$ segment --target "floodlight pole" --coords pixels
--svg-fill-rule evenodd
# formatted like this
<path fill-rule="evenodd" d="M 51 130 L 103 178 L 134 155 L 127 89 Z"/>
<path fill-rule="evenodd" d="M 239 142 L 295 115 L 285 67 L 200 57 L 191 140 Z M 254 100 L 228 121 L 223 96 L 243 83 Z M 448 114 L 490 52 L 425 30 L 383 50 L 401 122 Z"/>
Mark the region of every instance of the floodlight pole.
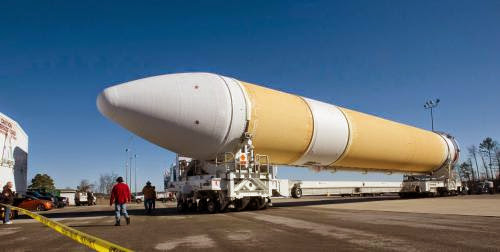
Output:
<path fill-rule="evenodd" d="M 431 128 L 433 132 L 434 130 L 434 126 L 433 111 L 433 107 L 430 108 L 431 120 Z"/>
<path fill-rule="evenodd" d="M 128 167 L 129 163 L 128 162 L 128 153 L 129 149 L 127 147 L 125 150 L 127 156 L 125 164 L 125 174 L 126 178 L 125 179 L 125 183 L 128 183 Z"/>
<path fill-rule="evenodd" d="M 424 108 L 426 109 L 430 109 L 431 119 L 431 126 L 433 132 L 434 130 L 434 126 L 433 109 L 437 106 L 440 101 L 440 99 L 436 99 L 434 100 L 429 100 L 424 104 Z"/>
<path fill-rule="evenodd" d="M 132 160 L 133 156 L 132 158 L 132 152 L 129 157 L 129 172 L 128 170 L 129 174 L 129 183 L 126 184 L 130 187 L 131 187 L 132 181 Z"/>
<path fill-rule="evenodd" d="M 134 170 L 135 175 L 134 182 L 134 190 L 136 197 L 137 195 L 137 156 L 138 155 L 134 154 L 134 163 L 135 161 Z"/>

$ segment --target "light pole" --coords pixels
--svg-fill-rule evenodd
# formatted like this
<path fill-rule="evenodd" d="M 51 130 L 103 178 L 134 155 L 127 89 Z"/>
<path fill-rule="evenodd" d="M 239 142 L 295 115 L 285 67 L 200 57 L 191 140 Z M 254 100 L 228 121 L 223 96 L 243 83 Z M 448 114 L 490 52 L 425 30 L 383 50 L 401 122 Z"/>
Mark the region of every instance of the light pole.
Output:
<path fill-rule="evenodd" d="M 434 126 L 433 109 L 437 106 L 440 101 L 440 99 L 436 99 L 434 100 L 429 100 L 424 104 L 424 108 L 426 109 L 430 109 L 431 119 L 431 123 L 432 131 L 434 131 Z"/>
<path fill-rule="evenodd" d="M 125 150 L 126 154 L 127 158 L 126 156 L 125 167 L 125 174 L 126 178 L 125 179 L 125 183 L 129 184 L 128 183 L 128 164 L 129 166 L 128 159 L 128 154 L 129 150 L 127 147 Z"/>
<path fill-rule="evenodd" d="M 134 154 L 134 163 L 135 161 L 134 167 L 134 171 L 135 175 L 134 180 L 134 190 L 136 196 L 137 194 L 137 156 L 138 155 Z"/>
<path fill-rule="evenodd" d="M 130 163 L 129 168 L 129 183 L 126 184 L 129 185 L 131 188 L 132 182 L 132 157 L 133 159 L 132 152 L 129 157 L 129 165 Z"/>

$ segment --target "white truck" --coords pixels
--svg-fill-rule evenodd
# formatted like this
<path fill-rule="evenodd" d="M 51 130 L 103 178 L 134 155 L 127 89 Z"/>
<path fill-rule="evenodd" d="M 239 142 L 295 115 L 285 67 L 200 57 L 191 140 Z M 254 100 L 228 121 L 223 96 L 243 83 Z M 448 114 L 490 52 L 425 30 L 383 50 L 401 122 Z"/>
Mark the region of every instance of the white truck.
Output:
<path fill-rule="evenodd" d="M 87 205 L 87 206 L 96 205 L 96 199 L 93 193 L 83 192 L 76 192 L 75 197 L 75 204 L 76 206 L 80 206 Z"/>
<path fill-rule="evenodd" d="M 204 161 L 178 156 L 176 162 L 172 168 L 171 177 L 166 179 L 168 191 L 176 193 L 178 211 L 196 210 L 201 211 L 207 211 L 210 213 L 232 209 L 236 210 L 251 209 L 256 210 L 265 208 L 271 204 L 272 186 L 272 182 L 274 178 L 272 165 L 270 165 L 268 156 L 254 153 L 250 137 L 246 135 L 244 141 L 239 150 L 235 153 L 225 153 L 218 156 L 214 161 Z"/>

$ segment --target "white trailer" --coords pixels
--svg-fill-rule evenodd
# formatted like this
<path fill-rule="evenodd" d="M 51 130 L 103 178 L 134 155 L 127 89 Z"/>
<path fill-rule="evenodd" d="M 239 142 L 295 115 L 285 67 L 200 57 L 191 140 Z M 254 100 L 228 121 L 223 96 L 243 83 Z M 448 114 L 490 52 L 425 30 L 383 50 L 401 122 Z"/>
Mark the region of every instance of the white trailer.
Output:
<path fill-rule="evenodd" d="M 16 121 L 13 120 L 2 113 L 0 113 L 0 187 L 2 187 L 9 181 L 14 182 L 14 190 L 18 193 L 22 194 L 26 192 L 27 187 L 28 151 L 28 136 Z"/>
<path fill-rule="evenodd" d="M 172 168 L 171 176 L 166 179 L 168 192 L 176 192 L 177 204 L 177 209 L 180 211 L 195 210 L 202 211 L 206 210 L 210 213 L 232 209 L 236 210 L 251 209 L 255 210 L 259 209 L 263 209 L 270 205 L 271 201 L 273 174 L 273 169 L 267 156 L 255 154 L 251 143 L 250 136 L 245 136 L 245 139 L 239 151 L 235 153 L 225 153 L 212 161 L 204 161 L 178 156 L 176 164 Z"/>
<path fill-rule="evenodd" d="M 275 188 L 277 193 L 274 193 L 286 197 L 291 196 L 295 198 L 300 198 L 304 196 L 338 195 L 339 196 L 373 196 L 391 193 L 399 193 L 402 187 L 402 182 L 385 182 L 363 181 L 310 181 L 278 180 L 279 181 L 275 184 L 280 186 Z"/>

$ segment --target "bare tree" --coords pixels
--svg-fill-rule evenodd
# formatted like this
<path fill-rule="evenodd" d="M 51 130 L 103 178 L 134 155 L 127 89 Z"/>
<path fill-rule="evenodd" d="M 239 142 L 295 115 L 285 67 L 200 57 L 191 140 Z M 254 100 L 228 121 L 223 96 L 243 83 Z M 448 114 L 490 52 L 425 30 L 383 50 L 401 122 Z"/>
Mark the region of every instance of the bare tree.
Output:
<path fill-rule="evenodd" d="M 496 148 L 497 144 L 497 142 L 492 139 L 493 138 L 487 137 L 480 143 L 479 147 L 480 153 L 481 153 L 483 157 L 484 155 L 483 161 L 486 166 L 486 162 L 484 160 L 486 157 L 489 161 L 488 166 L 490 171 L 491 177 L 491 179 L 495 179 L 495 176 L 493 172 L 492 162 L 493 160 L 492 153 L 495 148 Z"/>
<path fill-rule="evenodd" d="M 473 167 L 471 158 L 470 157 L 467 161 L 469 166 L 472 179 L 472 181 L 473 183 L 476 179 L 475 172 Z"/>
<path fill-rule="evenodd" d="M 118 175 L 114 173 L 110 174 L 101 174 L 99 180 L 99 185 L 98 189 L 100 193 L 107 194 L 109 194 L 115 182 L 118 177 Z"/>
<path fill-rule="evenodd" d="M 500 180 L 500 148 L 498 147 L 497 146 L 495 153 L 496 161 L 497 165 L 498 177 Z"/>
<path fill-rule="evenodd" d="M 95 185 L 90 183 L 88 180 L 84 179 L 82 180 L 81 180 L 79 185 L 77 187 L 78 190 L 82 192 L 85 192 L 92 191 L 95 186 Z"/>
<path fill-rule="evenodd" d="M 474 145 L 472 145 L 466 149 L 468 150 L 470 156 L 474 159 L 476 167 L 476 169 L 477 179 L 480 180 L 479 165 L 478 166 L 477 155 L 478 151 L 476 146 Z"/>
<path fill-rule="evenodd" d="M 463 180 L 471 181 L 471 174 L 473 173 L 473 169 L 468 162 L 462 162 L 458 167 L 458 171 L 461 178 Z"/>

